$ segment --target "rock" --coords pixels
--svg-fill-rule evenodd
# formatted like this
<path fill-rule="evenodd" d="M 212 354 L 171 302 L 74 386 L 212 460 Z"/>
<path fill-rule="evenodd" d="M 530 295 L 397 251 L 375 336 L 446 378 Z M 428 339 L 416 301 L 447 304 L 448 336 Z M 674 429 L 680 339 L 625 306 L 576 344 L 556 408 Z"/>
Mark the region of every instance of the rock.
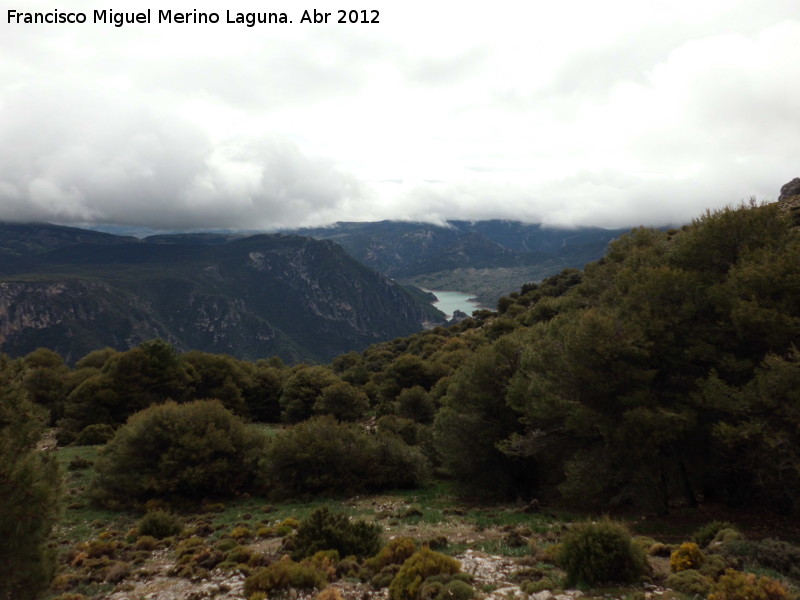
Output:
<path fill-rule="evenodd" d="M 448 325 L 453 325 L 458 323 L 469 317 L 466 313 L 460 310 L 456 309 L 453 313 L 452 318 L 448 321 Z"/>
<path fill-rule="evenodd" d="M 800 178 L 795 178 L 782 186 L 780 190 L 780 195 L 777 201 L 783 201 L 795 196 L 800 195 Z"/>

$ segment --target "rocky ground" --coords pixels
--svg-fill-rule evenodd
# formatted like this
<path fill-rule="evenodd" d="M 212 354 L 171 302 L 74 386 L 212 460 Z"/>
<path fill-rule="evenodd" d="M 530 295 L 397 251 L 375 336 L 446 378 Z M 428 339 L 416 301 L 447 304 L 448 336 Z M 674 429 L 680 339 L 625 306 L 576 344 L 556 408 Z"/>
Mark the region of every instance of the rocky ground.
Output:
<path fill-rule="evenodd" d="M 174 565 L 174 561 L 169 559 L 169 552 L 163 551 L 156 554 L 140 571 L 146 575 L 125 582 L 123 591 L 116 591 L 106 596 L 107 600 L 201 600 L 213 598 L 217 600 L 241 600 L 244 596 L 244 575 L 238 572 L 223 571 L 218 569 L 212 571 L 209 578 L 196 581 L 165 575 Z M 468 550 L 454 557 L 461 563 L 462 571 L 474 576 L 474 586 L 478 589 L 491 589 L 485 595 L 486 600 L 506 600 L 528 598 L 528 594 L 521 591 L 520 587 L 511 581 L 511 576 L 520 566 L 518 562 L 508 557 Z M 375 590 L 365 583 L 338 581 L 328 586 L 338 590 L 344 600 L 382 600 L 388 598 L 388 587 Z M 578 589 L 557 593 L 543 591 L 531 596 L 531 600 L 573 600 L 583 595 Z M 289 596 L 294 600 L 302 600 L 315 597 L 314 593 L 308 594 L 296 593 Z"/>

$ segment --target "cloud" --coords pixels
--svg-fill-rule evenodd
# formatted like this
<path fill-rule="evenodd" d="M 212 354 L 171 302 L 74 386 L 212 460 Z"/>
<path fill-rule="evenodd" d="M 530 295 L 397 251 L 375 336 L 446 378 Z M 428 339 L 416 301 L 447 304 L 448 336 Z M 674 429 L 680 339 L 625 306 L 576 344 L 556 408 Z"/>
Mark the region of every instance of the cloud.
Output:
<path fill-rule="evenodd" d="M 800 63 L 800 7 L 792 0 L 662 1 L 609 0 L 605 5 L 575 0 L 549 4 L 512 2 L 491 11 L 449 1 L 435 4 L 411 1 L 401 7 L 381 8 L 381 25 L 327 26 L 132 26 L 28 27 L 4 25 L 0 51 L 0 219 L 132 225 L 169 229 L 264 228 L 386 218 L 425 220 L 505 218 L 565 225 L 620 226 L 685 222 L 703 211 L 751 196 L 774 199 L 781 184 L 799 175 L 800 87 L 796 65 Z M 259 2 L 240 0 L 234 10 L 264 10 Z M 75 0 L 74 11 L 96 8 L 95 0 Z M 197 0 L 197 10 L 224 10 L 207 0 Z M 52 10 L 45 1 L 31 0 L 29 9 Z M 140 10 L 146 3 L 131 1 L 117 10 Z M 320 10 L 335 10 L 332 0 L 321 0 Z M 298 10 L 278 3 L 269 10 Z"/>
<path fill-rule="evenodd" d="M 38 86 L 20 89 L 5 97 L 0 118 L 0 137 L 6 142 L 0 150 L 0 218 L 11 220 L 41 220 L 146 226 L 159 229 L 228 227 L 233 228 L 262 228 L 302 223 L 313 219 L 316 211 L 333 207 L 344 199 L 364 194 L 363 186 L 352 177 L 339 171 L 331 161 L 307 156 L 292 141 L 276 136 L 239 136 L 217 141 L 179 114 L 98 89 L 89 97 L 83 89 L 48 89 Z"/>

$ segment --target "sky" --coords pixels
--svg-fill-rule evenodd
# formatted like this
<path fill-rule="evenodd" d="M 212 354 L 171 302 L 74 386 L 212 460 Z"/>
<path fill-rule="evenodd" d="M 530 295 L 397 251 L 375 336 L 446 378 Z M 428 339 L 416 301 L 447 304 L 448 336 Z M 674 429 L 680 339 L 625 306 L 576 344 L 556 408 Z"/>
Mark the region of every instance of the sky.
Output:
<path fill-rule="evenodd" d="M 0 0 L 0 220 L 42 221 L 87 226 L 117 225 L 161 230 L 268 229 L 387 219 L 423 221 L 509 219 L 555 226 L 621 227 L 686 223 L 704 211 L 747 200 L 774 201 L 782 184 L 800 175 L 800 3 L 796 0 L 499 0 L 492 2 L 437 0 L 273 0 L 186 1 Z M 16 23 L 10 12 L 85 13 L 86 23 Z M 151 23 L 93 23 L 94 10 L 151 12 Z M 237 13 L 285 12 L 292 24 L 227 24 L 228 10 L 234 21 Z M 218 14 L 217 24 L 158 22 L 159 10 Z M 378 23 L 337 23 L 340 10 L 363 10 Z M 301 23 L 304 10 L 331 13 L 327 23 Z"/>

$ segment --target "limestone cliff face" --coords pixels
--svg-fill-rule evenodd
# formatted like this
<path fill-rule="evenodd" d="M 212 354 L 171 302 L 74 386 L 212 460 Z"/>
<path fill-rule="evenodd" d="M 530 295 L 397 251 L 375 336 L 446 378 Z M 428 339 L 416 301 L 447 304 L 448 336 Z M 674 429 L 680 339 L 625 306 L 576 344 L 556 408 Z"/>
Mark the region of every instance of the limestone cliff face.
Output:
<path fill-rule="evenodd" d="M 431 324 L 444 323 L 442 316 L 386 277 L 356 262 L 334 243 L 296 236 L 261 235 L 215 243 L 170 243 L 160 236 L 158 243 L 132 242 L 104 246 L 82 243 L 45 251 L 20 261 L 17 254 L 0 262 L 0 350 L 15 356 L 42 346 L 52 348 L 72 361 L 94 349 L 108 345 L 122 350 L 157 336 L 167 340 L 180 349 L 198 349 L 252 359 L 278 354 L 288 360 L 327 360 L 343 352 L 364 349 L 368 344 L 409 334 Z"/>
<path fill-rule="evenodd" d="M 84 354 L 87 348 L 100 348 L 105 346 L 130 347 L 152 337 L 162 337 L 166 332 L 150 319 L 134 297 L 101 282 L 86 280 L 67 279 L 54 281 L 0 281 L 0 349 L 14 356 L 40 346 L 50 347 L 72 361 Z"/>

